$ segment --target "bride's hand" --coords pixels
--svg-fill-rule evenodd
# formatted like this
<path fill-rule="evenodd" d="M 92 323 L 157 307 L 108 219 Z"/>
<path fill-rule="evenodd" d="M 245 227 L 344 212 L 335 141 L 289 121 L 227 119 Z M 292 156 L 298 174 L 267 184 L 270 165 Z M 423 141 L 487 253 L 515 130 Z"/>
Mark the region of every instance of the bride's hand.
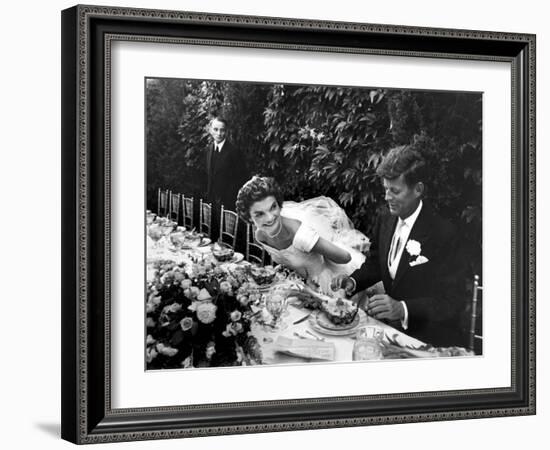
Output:
<path fill-rule="evenodd" d="M 320 286 L 316 281 L 309 278 L 307 278 L 306 283 L 306 285 L 315 290 L 315 291 L 319 291 Z"/>
<path fill-rule="evenodd" d="M 355 283 L 351 278 L 346 275 L 338 275 L 333 278 L 331 284 L 331 288 L 333 291 L 344 290 L 347 297 L 351 297 L 355 288 Z"/>
<path fill-rule="evenodd" d="M 335 291 L 333 289 L 333 297 L 345 299 L 349 298 L 347 292 L 343 289 L 339 289 Z"/>

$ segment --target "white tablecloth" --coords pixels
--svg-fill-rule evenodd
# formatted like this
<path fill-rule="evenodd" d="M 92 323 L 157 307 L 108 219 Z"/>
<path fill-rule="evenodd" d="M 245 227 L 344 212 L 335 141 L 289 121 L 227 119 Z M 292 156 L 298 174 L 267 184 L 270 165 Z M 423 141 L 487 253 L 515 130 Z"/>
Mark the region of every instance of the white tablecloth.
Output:
<path fill-rule="evenodd" d="M 266 331 L 266 328 L 260 324 L 253 324 L 252 331 L 262 347 L 263 359 L 264 364 L 285 364 L 301 362 L 308 362 L 312 360 L 289 355 L 276 351 L 277 346 L 276 341 L 278 336 L 284 336 L 293 339 L 301 339 L 294 334 L 295 333 L 308 338 L 315 339 L 307 334 L 306 330 L 325 340 L 325 342 L 332 342 L 335 346 L 335 356 L 334 361 L 352 361 L 352 353 L 355 340 L 355 333 L 344 336 L 334 336 L 326 335 L 314 330 L 311 325 L 309 318 L 294 326 L 293 323 L 312 311 L 290 305 L 288 307 L 289 316 L 283 317 L 284 322 L 289 326 L 285 329 L 274 332 Z M 398 343 L 405 346 L 418 347 L 424 345 L 424 343 L 401 332 L 390 326 L 371 317 L 367 316 L 365 326 L 374 326 L 383 330 L 386 335 L 396 339 Z"/>

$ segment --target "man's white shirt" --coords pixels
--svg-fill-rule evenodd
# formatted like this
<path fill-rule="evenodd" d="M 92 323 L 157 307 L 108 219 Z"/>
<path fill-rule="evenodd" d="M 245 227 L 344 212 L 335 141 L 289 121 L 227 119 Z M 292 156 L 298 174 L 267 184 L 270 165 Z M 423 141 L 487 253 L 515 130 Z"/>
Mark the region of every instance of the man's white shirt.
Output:
<path fill-rule="evenodd" d="M 388 267 L 390 276 L 393 280 L 395 278 L 399 263 L 405 249 L 411 231 L 421 211 L 423 204 L 422 200 L 420 200 L 419 205 L 413 213 L 405 219 L 398 218 L 398 222 L 392 238 L 392 243 L 396 243 L 399 237 L 400 243 L 398 250 L 397 248 L 397 253 L 391 261 L 388 258 Z M 401 301 L 404 309 L 404 317 L 401 322 L 403 329 L 408 329 L 408 310 L 405 301 Z M 390 257 L 393 249 L 391 247 L 388 257 Z"/>

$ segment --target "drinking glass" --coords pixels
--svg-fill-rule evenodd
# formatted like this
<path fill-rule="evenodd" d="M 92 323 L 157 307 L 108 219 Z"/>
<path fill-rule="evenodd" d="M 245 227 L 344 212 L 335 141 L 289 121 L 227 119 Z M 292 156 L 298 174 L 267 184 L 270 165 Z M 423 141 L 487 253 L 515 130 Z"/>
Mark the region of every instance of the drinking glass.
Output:
<path fill-rule="evenodd" d="M 284 295 L 275 293 L 266 297 L 265 302 L 266 309 L 272 317 L 272 322 L 268 326 L 268 331 L 274 332 L 286 329 L 288 325 L 284 322 L 281 318 L 286 308 L 286 299 Z"/>
<path fill-rule="evenodd" d="M 354 344 L 352 357 L 353 361 L 366 360 L 378 360 L 383 359 L 382 348 L 383 331 L 377 327 L 368 326 L 360 329 L 357 334 L 355 343 Z"/>
<path fill-rule="evenodd" d="M 154 242 L 153 248 L 158 248 L 158 243 L 161 238 L 162 238 L 163 234 L 161 228 L 157 225 L 154 224 L 147 227 L 147 231 L 148 235 Z"/>

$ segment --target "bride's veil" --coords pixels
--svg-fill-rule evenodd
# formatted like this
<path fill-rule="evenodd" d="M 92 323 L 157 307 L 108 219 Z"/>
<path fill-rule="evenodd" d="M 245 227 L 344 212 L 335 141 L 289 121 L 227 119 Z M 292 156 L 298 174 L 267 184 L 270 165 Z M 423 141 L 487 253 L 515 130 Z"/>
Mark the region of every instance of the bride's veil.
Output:
<path fill-rule="evenodd" d="M 319 196 L 302 202 L 286 201 L 283 203 L 282 214 L 286 217 L 295 219 L 316 230 L 320 236 L 334 243 L 349 249 L 350 248 L 357 250 L 363 253 L 367 251 L 370 243 L 369 239 L 362 233 L 354 228 L 353 224 L 344 211 L 333 199 L 323 196 Z"/>

